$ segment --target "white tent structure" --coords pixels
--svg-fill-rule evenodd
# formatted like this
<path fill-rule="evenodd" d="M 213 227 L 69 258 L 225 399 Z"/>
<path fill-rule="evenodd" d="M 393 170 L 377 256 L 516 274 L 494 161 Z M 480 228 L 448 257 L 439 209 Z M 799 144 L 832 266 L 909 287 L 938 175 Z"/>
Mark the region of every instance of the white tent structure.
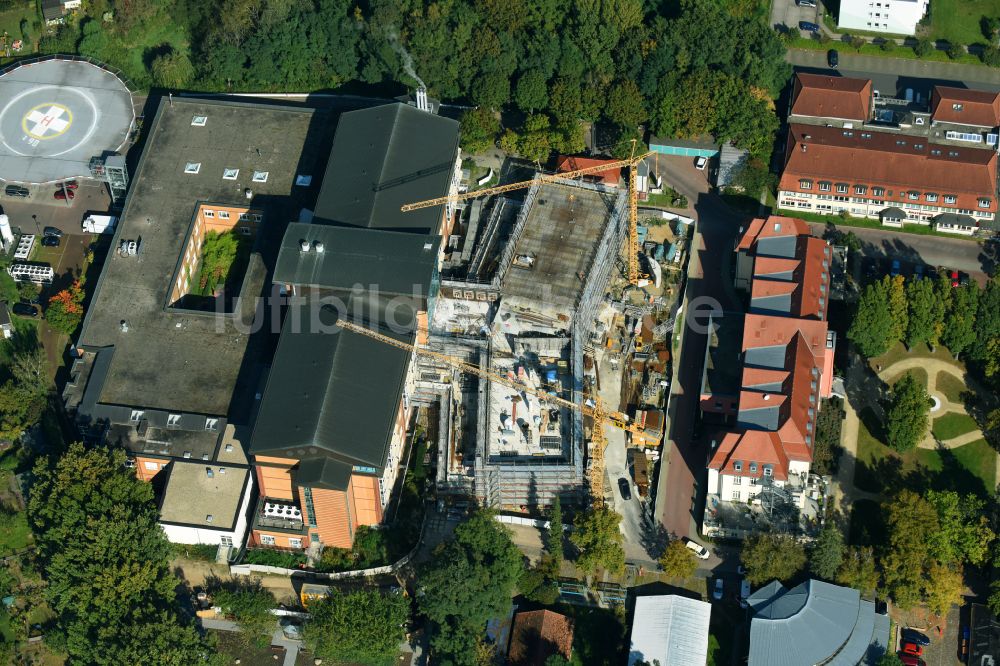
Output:
<path fill-rule="evenodd" d="M 637 596 L 631 635 L 628 666 L 633 666 L 638 662 L 652 663 L 656 661 L 662 666 L 692 666 L 705 664 L 707 660 L 709 627 L 711 605 L 705 602 L 676 595 Z"/>

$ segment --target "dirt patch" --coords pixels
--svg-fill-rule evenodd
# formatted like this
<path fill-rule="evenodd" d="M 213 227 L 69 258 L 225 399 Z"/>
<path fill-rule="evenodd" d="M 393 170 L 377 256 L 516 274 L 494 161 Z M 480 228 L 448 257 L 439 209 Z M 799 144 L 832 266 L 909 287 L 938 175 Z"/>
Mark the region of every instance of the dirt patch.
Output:
<path fill-rule="evenodd" d="M 176 576 L 187 583 L 191 587 L 204 587 L 207 580 L 214 578 L 230 579 L 230 569 L 228 565 L 179 558 L 171 561 L 171 568 Z M 260 577 L 262 585 L 273 593 L 279 603 L 296 603 L 297 595 L 290 578 L 286 577 L 266 575 Z"/>

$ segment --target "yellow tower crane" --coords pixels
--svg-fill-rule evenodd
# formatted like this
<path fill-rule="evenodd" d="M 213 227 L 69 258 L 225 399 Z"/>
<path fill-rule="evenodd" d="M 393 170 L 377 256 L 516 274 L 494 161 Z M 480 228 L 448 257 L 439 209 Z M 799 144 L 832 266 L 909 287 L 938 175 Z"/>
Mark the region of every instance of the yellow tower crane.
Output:
<path fill-rule="evenodd" d="M 604 501 L 604 450 L 607 444 L 604 427 L 608 425 L 627 432 L 636 433 L 643 431 L 641 427 L 628 422 L 628 418 L 625 414 L 605 409 L 600 400 L 595 398 L 594 405 L 579 404 L 537 388 L 516 381 L 497 373 L 446 354 L 415 346 L 398 340 L 358 324 L 341 319 L 337 324 L 345 329 L 391 346 L 413 353 L 440 361 L 458 370 L 507 387 L 517 391 L 524 391 L 550 403 L 579 412 L 592 419 L 590 466 L 588 470 L 588 482 L 595 505 L 602 506 Z"/>
<path fill-rule="evenodd" d="M 542 175 L 530 180 L 518 182 L 420 201 L 403 205 L 400 210 L 405 212 L 497 194 L 531 187 L 536 184 L 552 184 L 564 179 L 569 179 L 620 168 L 628 167 L 629 222 L 627 251 L 628 267 L 628 279 L 630 284 L 637 285 L 639 279 L 637 217 L 638 198 L 637 183 L 637 168 L 639 163 L 654 153 L 648 151 L 638 156 L 634 155 L 627 159 L 606 163 L 596 166 L 555 174 Z"/>

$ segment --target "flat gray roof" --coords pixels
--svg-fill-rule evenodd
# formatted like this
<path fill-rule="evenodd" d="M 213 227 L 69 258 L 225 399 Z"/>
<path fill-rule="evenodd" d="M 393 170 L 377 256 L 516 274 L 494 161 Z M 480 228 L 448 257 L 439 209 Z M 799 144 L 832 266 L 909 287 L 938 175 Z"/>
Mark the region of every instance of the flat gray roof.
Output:
<path fill-rule="evenodd" d="M 0 180 L 33 183 L 45 183 L 72 178 L 90 178 L 90 159 L 108 152 L 119 152 L 127 141 L 134 119 L 133 103 L 130 91 L 113 73 L 83 61 L 48 60 L 21 66 L 0 76 Z"/>
<path fill-rule="evenodd" d="M 115 236 L 113 248 L 125 239 L 141 241 L 139 255 L 123 257 L 113 250 L 107 258 L 79 338 L 78 347 L 114 349 L 97 402 L 198 414 L 227 415 L 248 343 L 247 328 L 237 329 L 231 317 L 166 308 L 167 295 L 198 202 L 205 201 L 264 209 L 264 218 L 257 239 L 257 249 L 272 255 L 288 222 L 315 200 L 315 191 L 294 185 L 297 174 L 309 174 L 319 183 L 330 127 L 327 115 L 307 108 L 271 107 L 248 103 L 174 97 L 172 104 L 163 99 L 153 121 Z M 266 277 L 260 257 L 256 257 L 256 270 L 243 293 L 258 295 Z M 240 169 L 236 180 L 223 180 L 223 170 Z M 185 174 L 186 163 L 201 163 L 198 174 Z M 267 182 L 251 182 L 255 171 L 267 171 Z M 204 126 L 192 126 L 195 115 L 207 118 Z M 251 201 L 244 196 L 247 188 L 252 190 Z M 121 321 L 127 321 L 128 332 L 122 330 Z"/>
<path fill-rule="evenodd" d="M 674 595 L 654 595 L 636 597 L 628 661 L 629 666 L 641 661 L 648 663 L 658 662 L 662 666 L 685 666 L 706 663 L 708 652 L 708 640 L 711 611 L 711 604 L 703 601 Z"/>
<path fill-rule="evenodd" d="M 599 191 L 596 185 L 581 183 L 576 185 L 554 185 L 538 188 L 535 198 L 527 203 L 523 230 L 514 247 L 511 262 L 501 286 L 502 297 L 544 305 L 548 310 L 571 316 L 582 294 L 600 240 L 613 213 L 619 192 L 616 188 L 608 192 Z M 532 257 L 531 268 L 519 266 L 518 257 Z"/>
<path fill-rule="evenodd" d="M 230 529 L 235 525 L 243 494 L 250 472 L 249 467 L 234 467 L 193 461 L 175 460 L 170 463 L 169 473 L 160 508 L 160 520 L 164 522 L 186 524 L 225 530 Z"/>

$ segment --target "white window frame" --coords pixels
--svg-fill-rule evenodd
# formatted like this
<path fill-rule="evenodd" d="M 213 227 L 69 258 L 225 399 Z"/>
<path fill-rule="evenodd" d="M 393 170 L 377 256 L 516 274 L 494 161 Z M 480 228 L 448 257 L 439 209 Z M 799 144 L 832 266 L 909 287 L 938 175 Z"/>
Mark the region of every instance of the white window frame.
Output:
<path fill-rule="evenodd" d="M 207 116 L 196 116 L 198 115 L 192 117 L 191 126 L 202 127 L 206 126 L 207 122 Z"/>
<path fill-rule="evenodd" d="M 987 198 L 979 198 L 978 201 L 978 206 L 981 208 L 989 208 L 991 203 L 991 200 Z"/>
<path fill-rule="evenodd" d="M 957 201 L 957 197 L 954 195 L 944 195 L 944 203 L 949 204 L 955 204 Z"/>
<path fill-rule="evenodd" d="M 222 179 L 227 180 L 236 180 L 239 175 L 240 169 L 236 168 L 224 168 Z"/>
<path fill-rule="evenodd" d="M 230 213 L 227 211 L 219 210 L 218 215 L 219 219 L 223 219 L 227 220 L 230 219 Z"/>
<path fill-rule="evenodd" d="M 268 179 L 269 172 L 265 171 L 254 171 L 252 181 L 256 183 L 266 183 Z"/>
<path fill-rule="evenodd" d="M 193 175 L 200 173 L 201 163 L 189 162 L 185 166 L 184 173 Z"/>
<path fill-rule="evenodd" d="M 220 545 L 232 547 L 234 545 L 232 537 L 227 535 L 220 535 Z"/>
<path fill-rule="evenodd" d="M 827 192 L 831 191 L 832 184 L 829 182 L 819 182 L 819 191 L 823 192 Z"/>
<path fill-rule="evenodd" d="M 854 188 L 854 193 L 858 195 L 863 195 L 867 192 L 867 187 L 864 185 L 855 185 Z"/>
<path fill-rule="evenodd" d="M 742 470 L 742 463 L 740 462 L 735 462 L 734 465 L 734 471 L 737 472 L 741 472 Z"/>
<path fill-rule="evenodd" d="M 138 410 L 132 409 L 130 416 L 130 423 L 139 423 L 142 419 L 145 413 L 144 410 Z"/>
<path fill-rule="evenodd" d="M 260 541 L 262 545 L 274 546 L 276 543 L 275 536 L 266 534 L 260 534 Z"/>
<path fill-rule="evenodd" d="M 291 548 L 302 548 L 302 538 L 290 537 L 288 539 L 290 549 Z"/>
<path fill-rule="evenodd" d="M 732 493 L 732 501 L 740 501 L 741 499 L 741 494 L 739 490 L 734 490 Z"/>
<path fill-rule="evenodd" d="M 205 425 L 205 431 L 218 431 L 219 418 L 206 418 Z"/>
<path fill-rule="evenodd" d="M 159 471 L 160 467 L 159 463 L 156 462 L 144 461 L 144 468 L 148 471 Z"/>
<path fill-rule="evenodd" d="M 799 184 L 800 189 L 805 190 L 810 190 L 812 187 L 812 181 L 805 179 L 800 179 Z"/>
<path fill-rule="evenodd" d="M 842 194 L 847 193 L 849 188 L 849 186 L 845 184 L 837 184 L 836 187 L 836 192 Z"/>
<path fill-rule="evenodd" d="M 238 217 L 239 221 L 249 221 L 250 217 L 249 213 L 244 212 L 240 212 Z"/>
<path fill-rule="evenodd" d="M 262 222 L 263 215 L 259 213 L 253 213 L 252 216 L 253 221 L 258 223 Z"/>
<path fill-rule="evenodd" d="M 206 218 L 214 218 L 215 216 L 215 211 L 211 209 L 204 209 L 203 212 L 203 216 Z"/>
<path fill-rule="evenodd" d="M 771 477 L 773 473 L 772 468 L 768 467 L 764 467 L 763 472 L 763 476 L 767 477 Z"/>
<path fill-rule="evenodd" d="M 250 228 L 246 226 L 242 226 L 238 227 L 238 232 L 242 235 L 248 236 L 252 233 L 251 232 Z"/>
<path fill-rule="evenodd" d="M 167 425 L 168 427 L 172 427 L 177 426 L 180 422 L 182 415 L 180 414 L 176 414 L 170 413 L 172 414 L 168 414 Z"/>
<path fill-rule="evenodd" d="M 927 201 L 930 202 L 937 202 L 938 198 L 938 195 L 934 193 L 926 193 L 925 196 Z"/>
<path fill-rule="evenodd" d="M 907 194 L 908 199 L 913 200 L 919 200 L 920 194 L 919 192 L 912 191 L 908 191 Z"/>
<path fill-rule="evenodd" d="M 749 470 L 751 474 L 756 474 L 757 470 L 757 464 L 753 462 L 750 465 Z"/>

